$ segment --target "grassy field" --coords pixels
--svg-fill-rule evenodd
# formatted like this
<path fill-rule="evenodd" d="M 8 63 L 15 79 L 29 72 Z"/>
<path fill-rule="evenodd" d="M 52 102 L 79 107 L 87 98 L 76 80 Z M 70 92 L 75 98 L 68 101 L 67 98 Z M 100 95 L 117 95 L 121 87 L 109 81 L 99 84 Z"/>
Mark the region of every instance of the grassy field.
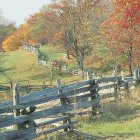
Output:
<path fill-rule="evenodd" d="M 38 66 L 36 54 L 22 50 L 17 50 L 19 51 L 7 52 L 2 55 L 0 55 L 0 83 L 7 82 L 10 80 L 8 78 L 16 81 L 21 80 L 29 80 L 33 82 L 31 83 L 42 83 L 43 79 L 44 80 L 49 84 L 50 80 L 50 69 L 45 67 L 39 66 Z M 58 60 L 62 60 L 67 63 L 69 68 L 74 67 L 76 66 L 75 61 L 72 57 L 72 55 L 70 60 L 66 59 L 66 54 L 62 51 L 58 51 L 58 48 L 50 47 L 46 46 L 48 47 L 43 47 L 41 48 L 41 52 L 43 52 L 43 54 L 47 55 L 49 59 L 49 61 Z M 71 75 L 64 73 L 62 75 L 58 75 L 58 70 L 54 71 L 54 79 L 53 84 L 55 84 L 55 80 L 57 79 L 61 79 L 67 83 L 67 82 L 71 82 L 79 80 L 79 77 L 72 77 Z M 86 63 L 86 68 L 90 67 L 94 67 L 95 64 L 95 68 L 99 66 L 97 65 L 102 66 L 94 61 L 93 63 L 93 59 L 90 55 L 86 60 L 85 65 Z M 103 55 L 104 50 L 101 54 L 100 49 L 95 51 L 97 52 L 95 53 L 102 55 Z M 101 72 L 95 71 L 99 74 Z M 9 76 L 7 77 L 5 75 Z M 89 61 L 91 60 L 92 62 Z"/>
<path fill-rule="evenodd" d="M 75 67 L 76 65 L 74 60 L 72 56 L 69 57 L 72 58 L 68 60 L 67 58 L 66 60 L 66 53 L 65 55 L 64 51 L 58 49 L 60 48 L 55 47 L 45 46 L 41 48 L 40 47 L 41 52 L 48 57 L 48 61 L 52 62 L 54 60 L 61 60 L 67 63 L 68 64 L 68 68 Z"/>
<path fill-rule="evenodd" d="M 31 53 L 24 51 L 19 51 L 21 50 L 13 52 L 8 52 L 3 54 L 0 59 L 1 61 L 1 68 L 0 79 L 1 77 L 0 83 L 7 82 L 9 81 L 8 77 L 9 78 L 15 81 L 23 80 L 27 80 L 31 81 L 31 83 L 35 84 L 42 83 L 42 80 L 49 81 L 49 69 L 39 66 L 38 65 L 36 57 L 33 53 Z"/>
<path fill-rule="evenodd" d="M 126 139 L 135 140 L 139 140 L 140 138 L 140 100 L 135 101 L 139 98 L 139 91 L 136 98 L 133 102 L 128 101 L 120 102 L 112 104 L 106 104 L 102 105 L 101 111 L 104 113 L 95 118 L 96 117 L 88 117 L 80 118 L 81 123 L 78 125 L 78 129 L 84 132 L 86 132 L 93 135 L 95 140 L 102 139 L 106 139 L 108 138 L 117 140 Z M 22 50 L 17 50 L 19 51 L 7 52 L 2 55 L 0 55 L 0 67 L 1 65 L 0 74 L 0 83 L 7 82 L 8 84 L 9 80 L 8 78 L 9 78 L 15 81 L 22 80 L 28 80 L 33 84 L 41 84 L 44 79 L 48 85 L 50 82 L 50 69 L 45 67 L 39 66 L 38 65 L 36 57 L 34 53 L 27 52 Z M 68 62 L 65 58 L 65 57 L 64 53 L 60 52 L 59 52 L 53 48 L 42 48 L 42 51 L 48 55 L 50 61 L 57 59 L 59 60 L 62 59 L 66 60 L 70 65 L 70 66 L 74 65 L 74 61 L 72 59 Z M 63 73 L 59 75 L 57 70 L 55 70 L 54 73 L 54 79 L 52 84 L 55 85 L 57 84 L 55 83 L 57 79 L 61 79 L 66 83 L 82 80 L 82 78 L 80 77 L 75 77 L 65 73 Z M 1 95 L 0 100 L 5 100 L 5 93 L 0 93 Z M 6 97 L 10 98 L 12 96 L 6 95 Z M 74 140 L 74 138 L 70 138 L 73 140 Z M 43 139 L 47 140 L 47 138 Z"/>
<path fill-rule="evenodd" d="M 119 140 L 129 139 L 133 140 L 133 139 L 137 140 L 140 139 L 140 104 L 134 104 L 136 103 L 129 104 L 126 102 L 121 102 L 123 103 L 107 104 L 103 106 L 102 107 L 103 115 L 100 116 L 96 118 L 89 117 L 88 119 L 83 121 L 79 129 L 90 134 L 98 138 L 107 138 L 107 137 L 112 139 Z"/>
<path fill-rule="evenodd" d="M 7 52 L 2 55 L 0 55 L 0 83 L 7 81 L 9 81 L 4 75 L 2 72 L 4 72 L 10 79 L 17 80 L 31 80 L 36 83 L 42 82 L 42 80 L 45 80 L 49 82 L 50 78 L 50 70 L 51 69 L 39 66 L 38 66 L 36 54 L 32 53 L 22 50 L 17 50 L 19 51 Z M 73 59 L 72 55 L 70 60 L 66 59 L 66 55 L 65 53 L 57 48 L 45 46 L 40 49 L 43 54 L 47 55 L 49 60 L 48 61 L 58 60 L 62 60 L 66 62 L 67 63 L 69 68 L 74 67 L 76 66 L 74 58 Z M 106 60 L 102 60 L 103 64 L 100 63 L 102 62 L 95 62 L 100 60 L 96 60 L 91 56 L 93 55 L 89 55 L 87 58 L 87 60 L 85 62 L 85 68 L 93 67 L 98 74 L 103 72 L 105 71 L 98 71 L 99 67 L 102 67 L 102 69 L 111 69 L 112 72 L 112 64 L 109 65 L 109 66 L 105 64 L 105 67 L 101 66 L 105 63 L 104 61 Z M 65 83 L 66 82 L 76 81 L 74 79 L 79 80 L 78 76 L 73 78 L 69 75 L 65 74 L 59 76 L 56 70 L 54 76 L 55 78 L 55 80 L 59 78 L 64 79 Z M 92 52 L 91 53 L 97 53 L 99 58 L 101 56 L 106 58 L 107 60 L 107 56 L 104 56 L 104 52 L 107 51 L 106 48 L 102 49 L 99 46 L 99 48 Z"/>
<path fill-rule="evenodd" d="M 140 139 L 140 103 L 139 102 L 131 101 L 126 100 L 128 101 L 123 101 L 119 102 L 102 104 L 102 106 L 100 110 L 101 111 L 104 113 L 100 115 L 95 117 L 91 116 L 79 117 L 76 118 L 81 121 L 77 127 L 77 130 L 92 135 L 92 139 L 89 140 L 138 140 Z M 50 136 L 53 138 L 50 140 L 87 140 L 83 135 L 77 136 L 73 134 L 58 136 L 57 133 L 44 138 L 43 136 L 41 139 L 44 140 L 48 140 Z M 40 140 L 40 138 L 38 139 L 35 140 Z"/>
<path fill-rule="evenodd" d="M 100 111 L 103 113 L 96 116 L 93 116 L 89 115 L 80 117 L 78 116 L 74 118 L 80 120 L 80 121 L 76 128 L 76 129 L 82 132 L 92 135 L 92 138 L 94 138 L 89 140 L 138 140 L 140 139 L 140 95 L 139 97 L 140 92 L 138 88 L 133 94 L 133 97 L 130 99 L 125 99 L 115 102 L 110 103 L 108 102 L 101 104 L 101 107 L 99 111 Z M 50 135 L 52 138 L 52 140 L 88 140 L 83 138 L 84 136 L 82 135 L 78 136 L 78 137 L 70 133 L 69 135 L 65 135 L 59 136 L 56 134 L 54 134 Z M 43 140 L 48 140 L 48 139 L 49 136 L 46 138 L 42 137 L 41 139 Z M 37 139 L 37 140 L 41 140 L 39 139 Z"/>
<path fill-rule="evenodd" d="M 28 51 L 18 50 L 20 51 L 7 52 L 0 56 L 0 67 L 1 65 L 0 74 L 0 83 L 7 82 L 9 81 L 8 77 L 9 78 L 16 81 L 21 80 L 29 80 L 33 82 L 34 83 L 39 83 L 43 81 L 44 80 L 48 82 L 49 84 L 50 78 L 50 69 L 46 67 L 42 66 L 38 66 L 37 59 L 34 53 L 26 52 Z M 61 79 L 67 82 L 76 81 L 73 79 L 79 80 L 79 78 L 77 77 L 71 77 L 71 75 L 64 73 L 61 74 L 63 75 L 58 75 L 58 73 L 56 69 L 54 72 L 54 81 L 53 81 L 54 83 L 56 79 Z M 51 59 L 55 59 L 53 56 Z M 3 74 L 5 73 L 7 76 L 7 77 Z M 54 53 L 56 52 L 51 52 Z"/>
<path fill-rule="evenodd" d="M 35 85 L 40 85 L 40 88 L 43 83 L 44 80 L 46 83 L 46 85 L 50 85 L 51 78 L 50 73 L 51 75 L 51 71 L 50 68 L 38 65 L 37 58 L 35 54 L 33 53 L 22 50 L 20 50 L 16 51 L 3 53 L 4 54 L 0 55 L 0 85 L 6 85 L 10 86 L 9 80 L 13 80 L 15 83 L 19 81 L 28 80 L 29 80 L 30 84 Z M 72 76 L 69 74 L 65 73 L 59 74 L 58 70 L 54 70 L 54 77 L 52 82 L 51 85 L 56 86 L 56 80 L 59 79 L 66 83 L 82 80 L 82 78 L 80 77 Z M 7 92 L 0 92 L 0 101 L 6 100 L 10 98 L 11 98 L 12 95 Z M 23 82 L 20 82 L 21 85 L 26 84 L 27 86 L 27 81 Z M 53 51 L 52 53 L 54 53 Z"/>
<path fill-rule="evenodd" d="M 48 47 L 43 46 L 45 47 L 40 48 L 41 52 L 44 52 L 42 53 L 48 57 L 50 62 L 57 59 L 65 59 L 66 56 L 64 52 L 63 54 L 63 52 L 58 50 L 58 48 L 50 47 L 46 46 Z"/>

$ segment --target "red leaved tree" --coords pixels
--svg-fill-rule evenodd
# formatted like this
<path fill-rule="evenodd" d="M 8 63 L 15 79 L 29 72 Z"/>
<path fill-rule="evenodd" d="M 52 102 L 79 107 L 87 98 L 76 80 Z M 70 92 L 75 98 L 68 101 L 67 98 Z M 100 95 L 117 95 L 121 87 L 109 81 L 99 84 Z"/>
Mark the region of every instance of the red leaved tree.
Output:
<path fill-rule="evenodd" d="M 106 38 L 108 43 L 111 48 L 113 54 L 116 55 L 121 55 L 123 54 L 127 56 L 127 63 L 129 74 L 131 77 L 132 75 L 132 67 L 134 63 L 138 65 L 138 63 L 135 63 L 139 61 L 138 55 L 140 52 L 140 10 L 140 1 L 138 0 L 112 0 L 114 6 L 114 10 L 109 19 L 107 22 L 105 22 L 103 26 L 104 26 L 106 30 L 105 35 Z"/>

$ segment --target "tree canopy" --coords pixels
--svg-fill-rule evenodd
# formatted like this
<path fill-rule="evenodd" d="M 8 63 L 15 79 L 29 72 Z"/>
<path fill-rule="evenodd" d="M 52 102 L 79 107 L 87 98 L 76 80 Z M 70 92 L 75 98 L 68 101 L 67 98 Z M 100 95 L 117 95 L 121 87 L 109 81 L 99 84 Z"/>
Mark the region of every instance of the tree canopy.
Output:
<path fill-rule="evenodd" d="M 115 58 L 119 56 L 123 56 L 127 57 L 127 61 L 125 62 L 129 69 L 130 75 L 132 75 L 132 67 L 139 63 L 138 53 L 139 55 L 140 53 L 140 0 L 112 0 L 108 1 L 102 0 L 52 0 L 52 3 L 48 5 L 44 5 L 39 12 L 34 14 L 27 18 L 26 22 L 22 25 L 14 32 L 8 29 L 13 29 L 14 25 L 9 24 L 4 28 L 0 28 L 3 30 L 3 34 L 7 33 L 5 41 L 3 43 L 3 48 L 5 51 L 9 51 L 17 49 L 24 44 L 34 45 L 39 44 L 43 45 L 48 44 L 58 45 L 68 56 L 72 55 L 77 63 L 77 65 L 80 69 L 84 69 L 84 61 L 89 54 L 93 55 L 98 56 L 98 54 L 91 54 L 98 44 L 102 44 L 109 48 L 107 53 L 112 55 L 112 58 Z"/>
<path fill-rule="evenodd" d="M 2 44 L 5 39 L 11 34 L 16 31 L 16 28 L 14 23 L 7 21 L 3 16 L 1 12 L 0 14 L 0 51 L 2 48 Z"/>

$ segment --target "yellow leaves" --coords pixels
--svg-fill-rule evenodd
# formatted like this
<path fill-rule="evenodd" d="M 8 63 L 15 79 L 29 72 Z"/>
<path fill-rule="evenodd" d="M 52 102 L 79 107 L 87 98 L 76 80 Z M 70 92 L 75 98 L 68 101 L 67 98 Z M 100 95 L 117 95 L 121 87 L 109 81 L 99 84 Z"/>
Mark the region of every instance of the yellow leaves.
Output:
<path fill-rule="evenodd" d="M 18 30 L 6 38 L 6 39 L 3 43 L 3 44 L 2 48 L 6 51 L 10 51 L 18 49 L 20 46 L 26 43 L 27 43 L 27 42 L 29 38 L 29 33 L 28 24 L 26 23 L 24 24 L 20 27 L 19 28 Z"/>
<path fill-rule="evenodd" d="M 19 32 L 16 32 L 7 37 L 5 41 L 4 40 L 2 48 L 6 51 L 10 51 L 18 49 L 20 46 L 20 42 L 22 38 L 21 38 L 20 34 L 17 33 Z"/>
<path fill-rule="evenodd" d="M 19 45 L 18 47 L 17 39 L 18 40 L 17 36 L 14 35 L 16 34 L 11 34 L 3 43 L 3 44 L 2 48 L 6 51 L 11 51 L 17 49 L 18 49 Z"/>

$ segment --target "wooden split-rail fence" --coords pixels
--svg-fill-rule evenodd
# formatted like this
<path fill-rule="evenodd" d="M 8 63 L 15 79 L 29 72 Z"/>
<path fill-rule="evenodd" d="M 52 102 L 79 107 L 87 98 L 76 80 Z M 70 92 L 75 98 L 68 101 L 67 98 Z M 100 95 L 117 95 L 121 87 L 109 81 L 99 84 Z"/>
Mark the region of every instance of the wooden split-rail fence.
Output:
<path fill-rule="evenodd" d="M 135 84 L 138 84 L 140 80 L 140 70 L 136 70 L 134 76 L 134 78 L 130 77 L 129 78 L 121 77 L 107 77 L 95 79 L 94 80 L 90 70 L 87 73 L 87 80 L 85 81 L 63 85 L 61 80 L 57 80 L 57 87 L 50 89 L 45 89 L 41 91 L 31 93 L 20 97 L 19 83 L 15 84 L 13 88 L 13 99 L 6 102 L 0 103 L 0 140 L 30 140 L 36 137 L 47 134 L 57 131 L 63 130 L 65 132 L 69 132 L 76 128 L 76 124 L 80 121 L 76 120 L 75 116 L 88 114 L 95 115 L 98 113 L 98 110 L 103 101 L 107 99 L 113 98 L 113 100 L 117 100 L 118 98 L 120 88 L 127 90 L 126 97 L 127 93 L 130 98 L 129 89 L 129 84 L 135 82 Z M 8 129 L 9 126 L 13 126 L 13 129 Z"/>
<path fill-rule="evenodd" d="M 31 46 L 27 45 L 23 45 L 22 48 L 27 51 L 35 53 L 38 53 L 38 51 L 40 47 L 41 46 L 36 45 L 38 46 L 33 46 L 29 45 Z"/>
<path fill-rule="evenodd" d="M 38 90 L 42 89 L 51 88 L 50 85 L 48 85 L 47 86 L 46 81 L 44 81 L 43 79 L 42 84 L 37 84 L 39 85 L 35 84 L 31 84 L 33 83 L 28 80 L 21 80 L 23 81 L 19 81 L 17 82 L 21 84 L 19 86 L 20 90 L 21 90 L 27 93 L 29 93 L 29 92 Z M 8 81 L 10 82 L 0 83 L 0 92 L 9 92 L 7 91 L 11 92 L 13 89 L 13 83 L 15 83 L 15 81 Z"/>
<path fill-rule="evenodd" d="M 82 70 L 77 67 L 68 68 L 68 64 L 67 64 L 64 62 L 57 62 L 59 61 L 50 62 L 48 61 L 48 57 L 47 59 L 45 55 L 44 57 L 42 53 L 42 57 L 39 50 L 39 48 L 42 46 L 35 46 L 23 45 L 22 49 L 23 48 L 25 50 L 36 54 L 38 59 L 38 65 L 41 65 L 52 69 L 55 68 L 61 70 L 61 71 L 69 73 L 73 75 L 74 76 L 78 76 L 76 75 L 82 76 L 86 76 L 87 70 Z"/>

